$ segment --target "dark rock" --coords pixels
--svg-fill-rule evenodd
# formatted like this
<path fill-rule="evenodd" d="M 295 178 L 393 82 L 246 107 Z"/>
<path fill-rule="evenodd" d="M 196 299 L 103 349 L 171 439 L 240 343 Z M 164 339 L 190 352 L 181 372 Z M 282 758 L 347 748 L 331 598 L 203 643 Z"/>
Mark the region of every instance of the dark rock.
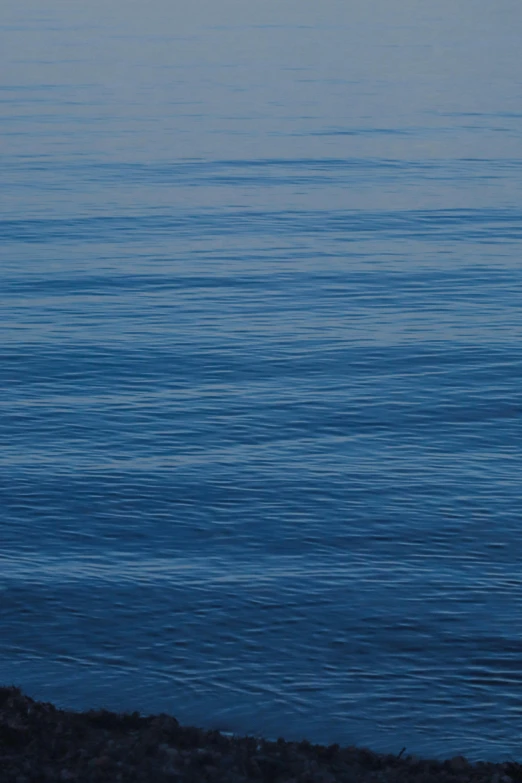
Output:
<path fill-rule="evenodd" d="M 229 737 L 216 732 L 180 726 L 176 719 L 167 715 L 144 717 L 136 713 L 119 715 L 102 709 L 78 713 L 60 710 L 51 705 L 33 701 L 16 688 L 0 688 L 0 783 L 335 783 L 522 783 L 522 765 L 515 762 L 471 764 L 460 756 L 441 762 L 389 754 L 376 754 L 365 748 L 314 745 L 309 742 L 272 742 L 254 737 Z"/>

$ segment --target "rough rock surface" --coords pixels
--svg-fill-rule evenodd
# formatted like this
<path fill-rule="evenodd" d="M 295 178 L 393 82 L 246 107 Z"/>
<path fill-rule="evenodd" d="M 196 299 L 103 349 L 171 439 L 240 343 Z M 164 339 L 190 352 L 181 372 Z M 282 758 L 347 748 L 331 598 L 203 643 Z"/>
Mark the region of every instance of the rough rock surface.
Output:
<path fill-rule="evenodd" d="M 522 783 L 522 764 L 469 763 L 460 756 L 444 762 L 418 759 L 414 757 L 378 754 L 361 748 L 313 745 L 307 742 L 266 741 L 251 737 L 227 737 L 218 732 L 180 726 L 175 718 L 164 714 L 146 717 L 137 714 L 117 714 L 106 711 L 90 711 L 82 713 L 60 710 L 49 704 L 36 702 L 14 687 L 0 688 L 0 783 L 58 783 L 62 781 L 128 783 L 138 781 L 156 783 L 310 783 Z"/>

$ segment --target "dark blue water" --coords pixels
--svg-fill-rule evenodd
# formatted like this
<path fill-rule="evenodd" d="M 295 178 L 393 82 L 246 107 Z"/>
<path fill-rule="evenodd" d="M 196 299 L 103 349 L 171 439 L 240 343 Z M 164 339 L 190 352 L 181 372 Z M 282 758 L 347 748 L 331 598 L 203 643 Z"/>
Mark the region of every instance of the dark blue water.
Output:
<path fill-rule="evenodd" d="M 71 4 L 8 1 L 3 7 L 0 54 L 0 302 L 0 681 L 64 706 L 169 711 L 182 721 L 242 733 L 368 745 L 377 750 L 492 759 L 519 758 L 522 697 L 522 534 L 520 477 L 522 470 L 522 112 L 520 107 L 522 14 L 518 3 L 354 2 L 236 2 Z"/>

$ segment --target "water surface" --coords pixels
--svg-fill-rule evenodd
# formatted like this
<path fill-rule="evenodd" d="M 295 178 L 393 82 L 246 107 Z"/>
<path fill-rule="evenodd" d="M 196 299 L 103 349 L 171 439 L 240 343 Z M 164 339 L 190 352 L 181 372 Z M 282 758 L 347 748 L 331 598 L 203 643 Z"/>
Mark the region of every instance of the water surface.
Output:
<path fill-rule="evenodd" d="M 516 3 L 361 3 L 197 3 L 182 7 L 164 2 L 70 5 L 7 1 L 2 18 L 0 109 L 1 158 L 0 483 L 0 678 L 34 696 L 79 709 L 91 706 L 173 712 L 181 721 L 243 733 L 369 745 L 376 750 L 491 759 L 520 758 L 522 615 L 520 500 L 521 451 L 522 211 L 520 8 Z"/>

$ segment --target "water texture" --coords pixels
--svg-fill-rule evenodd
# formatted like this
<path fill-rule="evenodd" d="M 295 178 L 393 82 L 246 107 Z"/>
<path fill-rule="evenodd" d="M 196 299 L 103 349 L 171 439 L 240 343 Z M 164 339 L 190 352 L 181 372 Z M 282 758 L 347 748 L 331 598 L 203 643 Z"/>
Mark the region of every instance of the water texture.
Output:
<path fill-rule="evenodd" d="M 349 744 L 442 757 L 462 753 L 474 759 L 521 759 L 522 555 L 521 503 L 522 237 L 522 12 L 514 2 L 298 2 L 91 2 L 87 4 L 6 0 L 0 19 L 0 302 L 0 681 L 65 706 L 171 712 L 184 722 L 236 732 Z"/>

